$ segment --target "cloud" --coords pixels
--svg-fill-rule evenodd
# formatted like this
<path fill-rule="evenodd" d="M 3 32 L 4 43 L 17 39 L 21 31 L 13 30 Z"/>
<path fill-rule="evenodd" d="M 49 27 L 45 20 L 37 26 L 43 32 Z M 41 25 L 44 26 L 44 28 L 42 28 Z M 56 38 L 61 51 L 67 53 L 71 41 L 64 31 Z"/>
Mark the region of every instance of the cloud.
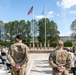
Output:
<path fill-rule="evenodd" d="M 70 14 L 76 14 L 76 11 L 70 11 Z"/>
<path fill-rule="evenodd" d="M 54 17 L 54 13 L 55 15 L 54 11 L 49 11 L 46 16 L 46 18 L 49 18 Z M 45 18 L 45 16 L 43 15 L 39 15 L 35 17 L 38 19 Z"/>
<path fill-rule="evenodd" d="M 48 18 L 54 17 L 54 13 L 55 15 L 54 11 L 49 11 L 51 12 L 47 12 L 49 13 L 45 16 Z"/>
<path fill-rule="evenodd" d="M 53 15 L 54 13 L 55 12 L 51 11 L 47 13 L 50 15 Z"/>
<path fill-rule="evenodd" d="M 44 18 L 44 16 L 43 15 L 39 15 L 35 17 L 38 19 Z"/>
<path fill-rule="evenodd" d="M 57 5 L 62 7 L 64 9 L 69 8 L 75 5 L 76 5 L 76 0 L 62 0 L 60 3 L 58 0 Z"/>
<path fill-rule="evenodd" d="M 49 14 L 45 17 L 50 18 L 55 16 L 53 15 L 49 15 Z"/>

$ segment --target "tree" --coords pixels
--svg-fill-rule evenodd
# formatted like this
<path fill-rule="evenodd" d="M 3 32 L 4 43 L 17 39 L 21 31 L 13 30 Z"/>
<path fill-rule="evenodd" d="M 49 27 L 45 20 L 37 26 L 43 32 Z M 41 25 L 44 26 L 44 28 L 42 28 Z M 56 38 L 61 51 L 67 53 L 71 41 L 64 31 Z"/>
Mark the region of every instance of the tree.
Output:
<path fill-rule="evenodd" d="M 13 41 L 12 37 L 13 39 L 13 36 L 14 33 L 13 32 L 15 31 L 14 22 L 10 22 L 6 23 L 4 27 L 6 32 L 6 36 L 8 39 L 7 40 Z"/>
<path fill-rule="evenodd" d="M 31 37 L 31 33 L 30 35 L 31 31 L 31 25 L 30 21 L 27 21 L 26 28 L 26 42 L 30 42 Z"/>
<path fill-rule="evenodd" d="M 6 35 L 8 38 L 8 40 L 12 41 L 16 40 L 14 39 L 17 34 L 21 34 L 24 35 L 26 30 L 25 29 L 25 22 L 26 21 L 22 20 L 20 22 L 16 20 L 15 21 L 9 22 L 5 24 L 5 27 Z"/>
<path fill-rule="evenodd" d="M 33 30 L 34 32 L 34 36 L 36 37 L 38 33 L 38 24 L 36 20 L 34 19 L 35 20 L 31 20 L 31 32 L 33 36 Z M 34 26 L 34 31 L 33 29 Z"/>
<path fill-rule="evenodd" d="M 5 23 L 4 30 L 5 28 L 5 37 L 6 35 L 5 40 L 12 41 L 16 40 L 14 39 L 17 34 L 21 34 L 25 39 L 27 42 L 30 42 L 30 40 L 33 35 L 32 31 L 33 33 L 33 28 L 32 30 L 33 26 L 34 23 L 34 37 L 35 37 L 39 36 L 38 37 L 39 42 L 44 42 L 45 40 L 45 18 L 42 18 L 44 19 L 40 19 L 38 22 L 35 20 L 31 20 L 31 22 L 29 21 L 25 22 L 25 20 L 19 20 L 21 21 L 16 20 L 11 22 Z M 46 19 L 46 39 L 47 43 L 49 41 L 53 42 L 52 41 L 58 40 L 59 36 L 58 33 L 59 35 L 58 27 L 57 29 L 57 25 L 54 21 L 50 21 L 47 17 Z"/>
<path fill-rule="evenodd" d="M 7 41 L 9 37 L 8 28 L 8 23 L 5 23 L 4 30 L 5 28 L 5 35 L 6 37 L 5 36 L 5 41 Z"/>
<path fill-rule="evenodd" d="M 39 28 L 39 34 L 38 38 L 39 42 L 44 42 L 45 38 L 45 18 L 41 18 L 43 19 L 40 19 L 38 24 Z M 46 18 L 46 20 L 47 20 L 47 19 Z M 46 24 L 46 26 L 47 26 L 47 25 Z"/>
<path fill-rule="evenodd" d="M 48 40 L 53 41 L 57 41 L 59 38 L 60 31 L 59 33 L 57 25 L 54 21 L 51 21 L 50 24 L 50 30 L 48 38 Z"/>
<path fill-rule="evenodd" d="M 35 20 L 31 20 L 31 34 L 32 40 L 34 40 L 35 42 L 35 37 L 39 36 L 38 35 L 38 22 L 34 19 Z M 33 39 L 33 37 L 34 37 L 34 38 Z"/>
<path fill-rule="evenodd" d="M 72 23 L 70 28 L 72 32 L 71 36 L 75 39 L 76 39 L 76 21 L 75 19 Z"/>
<path fill-rule="evenodd" d="M 2 41 L 2 37 L 4 33 L 4 24 L 1 20 L 0 23 L 0 41 Z"/>
<path fill-rule="evenodd" d="M 30 22 L 28 20 L 26 24 L 25 20 L 21 20 L 20 22 L 16 20 L 11 22 L 6 23 L 4 27 L 5 29 L 6 40 L 12 41 L 16 40 L 14 39 L 17 34 L 21 34 L 24 38 L 25 40 L 25 38 L 30 40 Z M 28 41 L 28 40 L 27 39 L 27 41 Z"/>
<path fill-rule="evenodd" d="M 21 20 L 19 23 L 19 25 L 18 30 L 19 30 L 18 34 L 20 34 L 24 37 L 26 37 L 26 33 L 27 29 L 26 31 L 26 25 L 27 25 L 25 21 L 26 20 Z"/>
<path fill-rule="evenodd" d="M 53 42 L 51 41 L 55 41 L 58 40 L 59 36 L 58 33 L 59 35 L 58 27 L 57 29 L 57 24 L 53 21 L 49 22 L 51 21 L 47 18 L 46 19 L 46 39 L 47 43 L 49 41 Z M 39 34 L 38 39 L 40 42 L 44 42 L 45 38 L 45 18 L 41 18 L 43 19 L 40 19 L 38 24 L 39 28 Z"/>

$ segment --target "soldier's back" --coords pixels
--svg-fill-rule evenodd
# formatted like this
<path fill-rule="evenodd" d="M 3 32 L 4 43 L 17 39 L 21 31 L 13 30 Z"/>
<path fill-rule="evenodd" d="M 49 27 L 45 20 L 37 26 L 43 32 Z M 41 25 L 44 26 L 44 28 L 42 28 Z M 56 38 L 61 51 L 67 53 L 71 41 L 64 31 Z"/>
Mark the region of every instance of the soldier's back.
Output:
<path fill-rule="evenodd" d="M 15 62 L 17 62 L 17 63 L 22 61 L 25 57 L 26 52 L 27 54 L 28 49 L 27 45 L 26 45 L 22 43 L 16 43 L 12 45 L 11 44 L 12 56 Z"/>
<path fill-rule="evenodd" d="M 59 65 L 65 65 L 67 62 L 68 54 L 70 54 L 66 51 L 62 49 L 61 50 L 57 50 L 56 53 L 56 64 Z"/>

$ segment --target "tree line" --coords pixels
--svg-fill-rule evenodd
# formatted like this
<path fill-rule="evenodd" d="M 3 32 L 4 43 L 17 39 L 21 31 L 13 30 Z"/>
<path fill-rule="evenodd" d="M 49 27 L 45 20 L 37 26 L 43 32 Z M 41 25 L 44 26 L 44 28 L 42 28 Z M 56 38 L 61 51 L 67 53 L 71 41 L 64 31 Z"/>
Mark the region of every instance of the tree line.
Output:
<path fill-rule="evenodd" d="M 0 22 L 0 41 L 8 41 L 12 42 L 15 41 L 15 37 L 17 34 L 21 34 L 24 38 L 25 43 L 26 42 L 30 42 L 33 36 L 33 32 L 34 34 L 34 35 L 38 40 L 40 42 L 44 42 L 45 40 L 45 18 L 43 18 L 37 21 L 35 20 L 28 21 L 22 20 L 18 21 L 18 20 L 7 22 L 9 23 L 5 23 L 1 21 Z M 56 24 L 53 20 L 51 22 L 47 17 L 46 19 L 46 42 L 50 42 L 57 41 L 60 37 L 59 36 L 60 32 L 58 30 L 57 22 Z M 71 29 L 73 32 L 72 36 L 73 34 L 74 38 L 76 35 L 76 31 L 75 33 L 76 29 L 76 20 L 74 21 L 73 21 L 71 25 Z M 34 26 L 34 31 L 33 28 L 33 24 Z"/>

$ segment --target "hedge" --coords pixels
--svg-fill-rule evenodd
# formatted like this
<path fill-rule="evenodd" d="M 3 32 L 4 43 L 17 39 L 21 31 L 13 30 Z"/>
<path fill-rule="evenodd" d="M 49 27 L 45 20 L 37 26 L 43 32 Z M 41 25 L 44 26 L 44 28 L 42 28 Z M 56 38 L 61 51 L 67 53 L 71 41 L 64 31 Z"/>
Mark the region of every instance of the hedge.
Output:
<path fill-rule="evenodd" d="M 0 42 L 1 47 L 2 46 L 5 46 L 14 44 L 14 42 Z M 72 43 L 70 42 L 64 42 L 64 47 L 71 47 L 72 45 Z M 43 48 L 45 43 L 43 42 L 35 42 L 35 46 L 36 48 L 38 43 L 39 47 L 41 43 Z M 50 43 L 50 47 L 56 47 L 56 42 L 50 42 L 49 45 Z M 33 47 L 33 43 L 25 42 L 24 43 L 25 45 L 26 43 L 29 47 L 31 43 L 31 47 Z M 48 44 L 49 43 L 46 43 L 46 47 Z"/>
<path fill-rule="evenodd" d="M 5 46 L 14 44 L 14 42 L 0 42 L 1 47 L 2 46 Z"/>
<path fill-rule="evenodd" d="M 72 42 L 65 42 L 64 45 L 66 47 L 72 47 Z"/>

